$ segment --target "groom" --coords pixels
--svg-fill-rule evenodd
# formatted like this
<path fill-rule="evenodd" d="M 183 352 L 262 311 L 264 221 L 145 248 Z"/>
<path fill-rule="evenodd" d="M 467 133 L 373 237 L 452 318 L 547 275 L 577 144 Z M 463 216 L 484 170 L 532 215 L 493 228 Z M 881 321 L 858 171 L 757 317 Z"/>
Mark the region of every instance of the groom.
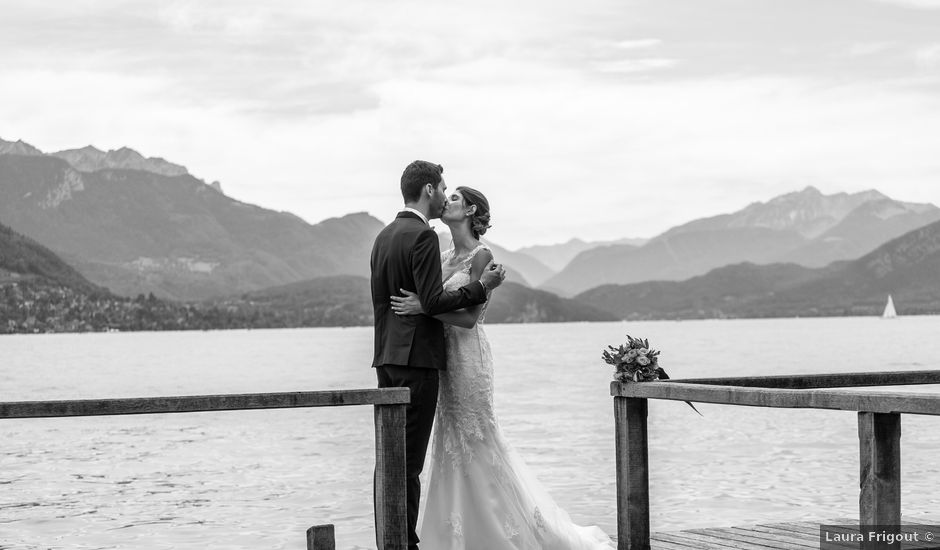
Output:
<path fill-rule="evenodd" d="M 379 388 L 406 387 L 411 390 L 411 404 L 407 407 L 406 430 L 406 469 L 408 536 L 409 549 L 417 549 L 419 540 L 416 531 L 420 494 L 419 475 L 423 468 L 436 408 L 439 384 L 438 371 L 446 368 L 443 324 L 431 316 L 486 302 L 487 291 L 498 287 L 506 276 L 504 268 L 490 262 L 479 280 L 451 292 L 443 291 L 438 235 L 428 224 L 428 220 L 440 217 L 447 203 L 442 166 L 419 160 L 407 165 L 401 177 L 401 191 L 406 207 L 377 235 L 371 255 L 371 289 L 374 312 L 374 360 Z M 391 310 L 390 296 L 402 294 L 401 289 L 417 292 L 426 315 L 399 316 Z"/>

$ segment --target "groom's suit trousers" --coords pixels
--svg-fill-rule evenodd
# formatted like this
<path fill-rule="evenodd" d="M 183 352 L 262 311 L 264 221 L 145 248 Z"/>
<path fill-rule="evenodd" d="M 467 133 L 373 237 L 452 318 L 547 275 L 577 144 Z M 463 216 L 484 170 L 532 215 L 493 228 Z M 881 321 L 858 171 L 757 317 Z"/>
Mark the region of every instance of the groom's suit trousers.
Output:
<path fill-rule="evenodd" d="M 425 460 L 434 419 L 439 387 L 439 375 L 437 369 L 416 368 L 390 365 L 376 367 L 379 388 L 406 387 L 411 390 L 411 401 L 407 408 L 406 433 L 406 471 L 408 537 L 410 549 L 417 549 L 419 540 L 416 529 L 421 491 L 419 479 Z"/>

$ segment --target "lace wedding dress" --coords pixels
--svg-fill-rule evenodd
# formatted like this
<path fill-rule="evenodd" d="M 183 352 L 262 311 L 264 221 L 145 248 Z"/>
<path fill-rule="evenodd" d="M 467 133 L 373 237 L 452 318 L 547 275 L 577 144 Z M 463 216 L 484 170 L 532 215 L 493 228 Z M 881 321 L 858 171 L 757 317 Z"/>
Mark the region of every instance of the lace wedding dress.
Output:
<path fill-rule="evenodd" d="M 493 361 L 489 343 L 479 322 L 474 328 L 467 329 L 445 324 L 447 370 L 440 373 L 440 390 L 434 428 L 427 494 L 420 533 L 421 549 L 430 550 L 595 550 L 616 548 L 609 538 L 597 527 L 582 527 L 574 524 L 566 512 L 558 506 L 503 437 L 494 412 Z M 485 246 L 481 245 L 470 254 L 461 267 L 443 283 L 446 290 L 454 290 L 469 283 L 472 257 Z M 449 260 L 453 253 L 452 249 L 442 256 L 443 261 Z"/>

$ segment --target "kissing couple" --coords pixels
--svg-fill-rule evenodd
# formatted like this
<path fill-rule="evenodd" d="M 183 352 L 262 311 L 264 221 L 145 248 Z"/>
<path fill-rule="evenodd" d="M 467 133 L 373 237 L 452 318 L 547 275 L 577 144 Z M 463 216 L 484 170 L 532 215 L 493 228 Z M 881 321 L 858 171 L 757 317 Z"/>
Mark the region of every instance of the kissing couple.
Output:
<path fill-rule="evenodd" d="M 448 194 L 441 165 L 419 160 L 407 165 L 400 179 L 404 208 L 377 236 L 371 255 L 371 284 L 375 329 L 374 366 L 380 388 L 407 387 L 412 391 L 406 419 L 406 462 L 408 549 L 416 550 L 420 541 L 424 550 L 588 550 L 614 549 L 613 543 L 599 528 L 576 526 L 539 483 L 501 433 L 494 410 L 494 364 L 489 342 L 481 325 L 490 296 L 506 277 L 505 267 L 495 263 L 491 250 L 479 240 L 490 226 L 490 205 L 482 192 L 463 186 Z M 418 523 L 422 473 L 433 426 L 432 460 L 421 528 Z M 429 220 L 440 218 L 450 229 L 454 247 L 441 254 L 437 233 L 429 226 Z"/>

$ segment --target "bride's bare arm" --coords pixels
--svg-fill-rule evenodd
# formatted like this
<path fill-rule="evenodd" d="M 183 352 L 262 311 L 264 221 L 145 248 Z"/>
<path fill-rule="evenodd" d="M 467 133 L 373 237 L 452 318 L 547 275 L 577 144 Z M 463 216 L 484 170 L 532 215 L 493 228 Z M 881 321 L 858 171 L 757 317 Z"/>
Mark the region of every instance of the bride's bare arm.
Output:
<path fill-rule="evenodd" d="M 480 304 L 466 308 L 434 315 L 436 319 L 446 323 L 464 328 L 472 328 L 478 321 L 484 305 Z M 415 294 L 404 291 L 405 297 L 391 297 L 393 311 L 401 315 L 423 313 L 420 302 Z M 471 264 L 470 281 L 474 282 L 479 280 L 485 268 L 493 258 L 492 253 L 486 249 L 482 249 L 475 255 Z"/>

